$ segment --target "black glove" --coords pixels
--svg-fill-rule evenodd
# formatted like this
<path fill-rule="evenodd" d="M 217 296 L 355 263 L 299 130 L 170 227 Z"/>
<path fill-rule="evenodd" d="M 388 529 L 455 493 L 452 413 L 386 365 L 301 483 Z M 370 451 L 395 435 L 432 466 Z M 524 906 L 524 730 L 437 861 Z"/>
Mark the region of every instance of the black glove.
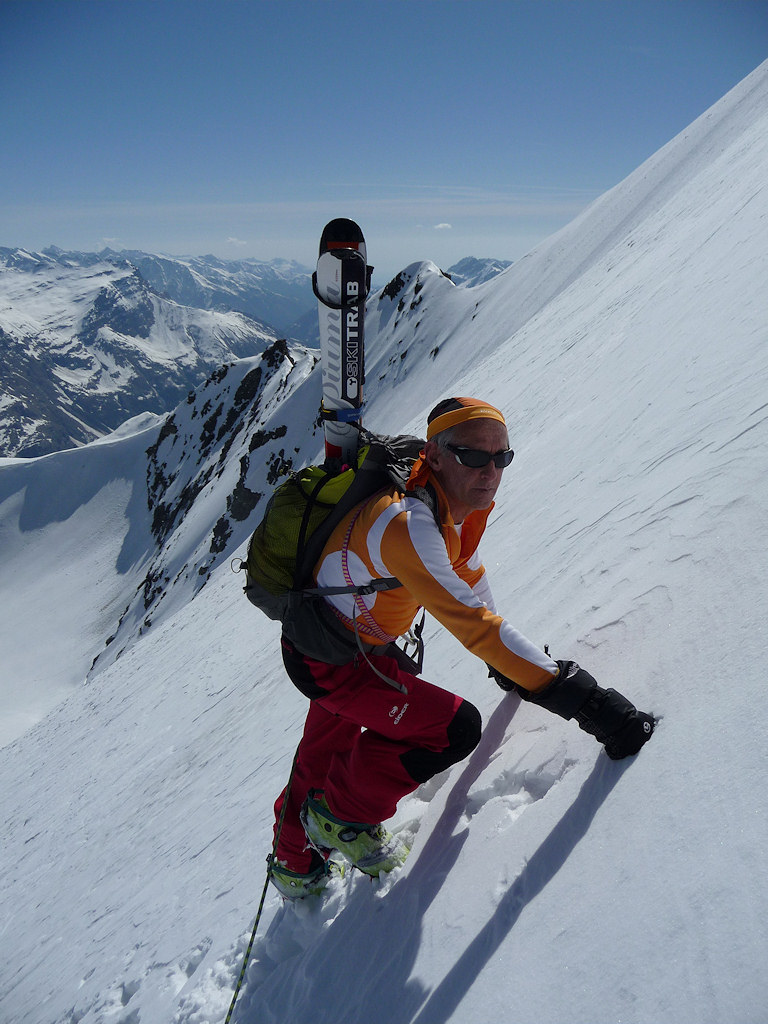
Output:
<path fill-rule="evenodd" d="M 491 665 L 487 664 L 489 678 L 493 678 L 502 690 L 509 692 L 517 689 L 517 685 L 502 673 Z"/>
<path fill-rule="evenodd" d="M 613 759 L 620 759 L 637 753 L 652 735 L 655 723 L 652 716 L 637 710 L 634 705 L 616 690 L 600 688 L 592 675 L 573 662 L 558 661 L 559 674 L 544 690 L 534 693 L 515 686 L 521 697 L 567 719 L 575 718 L 581 729 L 595 736 L 597 740 L 605 745 L 606 753 Z M 500 686 L 507 689 L 494 674 Z"/>
<path fill-rule="evenodd" d="M 615 690 L 596 687 L 595 692 L 575 716 L 580 728 L 596 737 L 599 742 L 604 743 L 606 752 L 610 758 L 617 760 L 638 753 L 640 749 L 653 733 L 655 722 L 651 715 L 641 712 L 629 701 Z"/>

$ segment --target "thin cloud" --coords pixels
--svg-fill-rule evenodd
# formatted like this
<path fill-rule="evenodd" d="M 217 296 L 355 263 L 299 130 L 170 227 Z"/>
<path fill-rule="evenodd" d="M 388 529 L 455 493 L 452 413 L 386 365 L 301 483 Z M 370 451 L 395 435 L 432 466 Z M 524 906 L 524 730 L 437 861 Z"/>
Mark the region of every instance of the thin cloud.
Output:
<path fill-rule="evenodd" d="M 447 230 L 452 229 L 452 224 L 443 222 L 434 225 L 434 230 Z"/>

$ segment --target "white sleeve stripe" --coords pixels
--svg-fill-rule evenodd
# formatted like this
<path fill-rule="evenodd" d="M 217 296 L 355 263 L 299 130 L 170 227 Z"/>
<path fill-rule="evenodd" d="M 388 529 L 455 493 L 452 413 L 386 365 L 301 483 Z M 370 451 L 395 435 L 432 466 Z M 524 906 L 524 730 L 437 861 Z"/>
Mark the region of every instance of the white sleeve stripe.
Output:
<path fill-rule="evenodd" d="M 479 552 L 479 547 L 475 549 L 475 550 L 467 561 L 467 565 L 468 569 L 473 570 L 479 569 L 482 565 L 482 561 Z"/>
<path fill-rule="evenodd" d="M 546 670 L 554 675 L 557 670 L 557 665 L 552 659 L 511 625 L 507 620 L 503 620 L 500 629 L 500 638 L 506 648 L 514 654 L 528 662 Z"/>
<path fill-rule="evenodd" d="M 368 531 L 366 538 L 367 550 L 375 571 L 382 577 L 391 575 L 382 561 L 381 550 L 381 543 L 384 532 L 389 524 L 402 510 L 400 503 L 393 503 L 384 508 Z"/>
<path fill-rule="evenodd" d="M 471 608 L 482 607 L 483 603 L 475 594 L 470 586 L 456 574 L 450 561 L 443 536 L 437 528 L 433 517 L 424 504 L 419 501 L 424 511 L 423 515 L 415 508 L 411 510 L 411 514 L 408 518 L 408 530 L 414 549 L 418 552 L 424 566 L 439 585 L 460 603 Z"/>
<path fill-rule="evenodd" d="M 384 533 L 392 520 L 403 512 L 407 512 L 416 506 L 425 507 L 423 502 L 411 496 L 405 496 L 400 502 L 395 502 L 384 508 L 368 531 L 366 540 L 368 553 L 375 570 L 380 576 L 385 577 L 393 575 L 387 567 L 382 560 L 381 545 Z"/>
<path fill-rule="evenodd" d="M 414 508 L 408 519 L 408 527 L 412 543 L 423 564 L 435 581 L 457 601 L 465 607 L 473 609 L 485 609 L 486 605 L 472 588 L 456 574 L 451 564 L 443 537 L 425 505 L 423 514 Z M 499 640 L 514 655 L 549 672 L 556 668 L 554 662 L 506 620 L 499 616 Z"/>
<path fill-rule="evenodd" d="M 492 612 L 496 612 L 496 607 L 487 573 L 484 573 L 476 583 L 473 588 L 474 592 L 479 598 Z"/>

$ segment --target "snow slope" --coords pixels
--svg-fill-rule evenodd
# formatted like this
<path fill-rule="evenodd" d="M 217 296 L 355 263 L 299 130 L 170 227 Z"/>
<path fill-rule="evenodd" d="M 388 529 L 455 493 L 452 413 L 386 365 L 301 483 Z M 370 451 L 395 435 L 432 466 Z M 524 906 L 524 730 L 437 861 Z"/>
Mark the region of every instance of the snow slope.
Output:
<path fill-rule="evenodd" d="M 0 576 L 0 596 L 7 611 L 0 620 L 4 668 L 0 714 L 0 744 L 9 742 L 46 713 L 71 689 L 121 656 L 125 649 L 188 601 L 202 588 L 215 567 L 225 561 L 233 531 L 242 540 L 252 511 L 271 493 L 276 475 L 289 469 L 319 405 L 319 384 L 311 374 L 317 358 L 306 350 L 278 340 L 261 355 L 217 369 L 171 416 L 137 418 L 97 443 L 34 460 L 0 460 L 0 537 L 5 571 Z M 30 643 L 28 623 L 42 621 L 46 643 Z"/>
<path fill-rule="evenodd" d="M 336 885 L 325 902 L 289 907 L 270 893 L 235 1019 L 242 1024 L 324 1024 L 340 1020 L 387 1024 L 763 1023 L 768 999 L 762 961 L 768 935 L 768 886 L 761 865 L 766 844 L 764 650 L 766 612 L 768 373 L 768 69 L 766 63 L 695 123 L 568 227 L 496 279 L 471 290 L 456 288 L 429 263 L 406 268 L 397 291 L 371 302 L 368 424 L 375 428 L 418 430 L 434 401 L 449 393 L 480 394 L 507 410 L 516 458 L 504 482 L 483 546 L 498 605 L 518 627 L 560 657 L 573 657 L 660 717 L 659 731 L 637 759 L 614 765 L 577 727 L 499 693 L 478 663 L 432 622 L 424 674 L 454 687 L 482 708 L 486 730 L 473 756 L 403 800 L 393 824 L 413 837 L 412 854 L 402 871 L 376 884 L 356 876 Z M 256 617 L 222 559 L 201 590 L 182 575 L 173 606 L 142 633 L 131 624 L 119 659 L 99 662 L 88 683 L 1 752 L 4 869 L 0 878 L 0 1001 L 4 1019 L 32 1024 L 194 1024 L 224 1020 L 261 891 L 275 796 L 286 779 L 306 706 L 280 670 L 275 625 Z M 72 567 L 48 548 L 45 530 L 18 517 L 25 491 L 3 489 L 0 538 L 56 592 Z M 59 522 L 59 545 L 101 524 L 108 495 L 73 492 L 62 479 L 60 491 L 76 508 Z M 31 610 L 15 624 L 17 642 L 55 650 L 67 632 Z M 213 476 L 187 509 L 187 517 L 214 530 Z M 291 392 L 295 412 L 310 410 L 316 370 Z M 207 460 L 179 409 L 176 422 L 201 467 Z M 313 457 L 318 441 L 297 438 L 282 456 Z M 230 552 L 240 551 L 259 504 L 250 522 L 231 523 Z M 112 488 L 116 521 L 128 495 Z M 106 542 L 94 558 L 107 565 L 115 549 Z M 45 459 L 23 464 L 31 484 Z M 255 460 L 243 485 L 264 477 Z M 219 478 L 222 509 L 233 483 Z M 2 561 L 4 607 L 11 592 Z M 238 439 L 224 462 L 243 455 Z M 187 565 L 198 548 L 186 537 Z M 159 549 L 175 544 L 175 527 Z"/>

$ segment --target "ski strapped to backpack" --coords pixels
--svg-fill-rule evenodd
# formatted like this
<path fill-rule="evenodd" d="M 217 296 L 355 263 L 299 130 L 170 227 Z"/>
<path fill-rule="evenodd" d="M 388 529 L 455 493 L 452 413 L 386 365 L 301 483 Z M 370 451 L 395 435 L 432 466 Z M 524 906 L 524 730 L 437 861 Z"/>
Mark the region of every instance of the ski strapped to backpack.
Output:
<path fill-rule="evenodd" d="M 271 618 L 282 622 L 284 635 L 307 656 L 333 664 L 344 664 L 352 660 L 361 649 L 364 654 L 382 650 L 381 645 L 366 644 L 359 635 L 356 618 L 347 629 L 324 597 L 350 593 L 358 597 L 402 586 L 395 577 L 377 578 L 359 586 L 350 582 L 338 587 L 317 587 L 312 574 L 327 542 L 337 525 L 359 505 L 361 510 L 367 500 L 393 486 L 424 501 L 436 515 L 435 493 L 421 488 L 408 493 L 408 481 L 412 467 L 424 445 L 424 440 L 408 435 L 392 437 L 374 435 L 360 427 L 360 444 L 354 465 L 341 467 L 333 460 L 305 468 L 291 475 L 273 492 L 262 520 L 253 532 L 247 551 L 245 592 L 251 602 Z M 363 629 L 376 636 L 364 620 Z M 421 649 L 420 636 L 412 641 Z M 357 608 L 368 610 L 360 599 Z"/>
<path fill-rule="evenodd" d="M 369 293 L 373 268 L 367 264 L 367 251 L 363 232 L 357 223 L 347 218 L 337 218 L 326 224 L 321 236 L 316 270 L 312 279 L 313 289 L 318 302 L 318 316 L 322 377 L 322 412 L 326 446 L 326 457 L 338 457 L 349 463 L 353 461 L 358 442 L 357 427 L 361 422 L 365 373 L 365 301 Z"/>

